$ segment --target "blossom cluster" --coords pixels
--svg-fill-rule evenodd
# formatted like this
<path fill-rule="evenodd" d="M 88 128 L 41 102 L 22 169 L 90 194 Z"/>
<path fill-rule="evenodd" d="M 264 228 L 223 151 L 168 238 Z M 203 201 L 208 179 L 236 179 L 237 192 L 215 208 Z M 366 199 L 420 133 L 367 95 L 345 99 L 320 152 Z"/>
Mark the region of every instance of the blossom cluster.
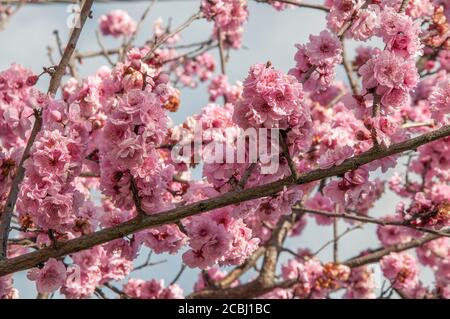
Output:
<path fill-rule="evenodd" d="M 211 216 L 193 217 L 186 226 L 186 230 L 189 237 L 190 250 L 183 254 L 183 260 L 188 266 L 205 268 L 218 262 L 221 265 L 241 265 L 247 258 L 258 246 L 259 242 L 259 238 L 252 238 L 252 230 L 244 223 L 242 219 L 233 219 L 229 210 L 224 209 L 215 211 Z"/>
<path fill-rule="evenodd" d="M 124 286 L 124 293 L 128 296 L 132 298 L 141 299 L 183 299 L 183 290 L 176 284 L 169 285 L 168 287 L 164 288 L 164 283 L 161 279 L 160 281 L 154 279 L 147 281 L 136 279 L 130 279 Z"/>
<path fill-rule="evenodd" d="M 246 0 L 202 0 L 201 5 L 201 9 L 203 13 L 208 20 L 214 20 L 214 29 L 213 33 L 216 38 L 222 37 L 219 41 L 223 40 L 225 47 L 230 48 L 237 49 L 241 47 L 243 31 L 243 25 L 248 18 L 248 14 Z"/>
<path fill-rule="evenodd" d="M 398 154 L 371 161 L 363 155 L 364 165 L 355 165 L 351 158 L 365 153 L 378 154 L 394 144 L 448 124 L 450 109 L 450 44 L 443 39 L 448 37 L 447 8 L 438 1 L 410 1 L 404 9 L 401 1 L 328 0 L 327 28 L 297 47 L 294 67 L 286 72 L 267 62 L 252 65 L 242 83 L 218 72 L 214 55 L 207 51 L 221 41 L 220 51 L 242 47 L 243 26 L 249 15 L 245 0 L 202 0 L 200 15 L 213 23 L 213 36 L 191 52 L 183 53 L 180 34 L 173 34 L 165 43 L 155 44 L 171 31 L 160 18 L 153 23 L 153 40 L 141 46 L 126 44 L 116 63 L 82 79 L 70 78 L 62 84 L 61 96 L 44 94 L 36 88 L 41 76 L 54 75 L 54 70 L 46 68 L 40 76 L 17 64 L 0 73 L 0 212 L 4 207 L 19 165 L 25 169 L 14 214 L 14 240 L 8 246 L 8 259 L 35 249 L 57 247 L 58 243 L 88 235 L 126 223 L 137 225 L 146 220 L 165 216 L 192 204 L 222 196 L 231 197 L 291 180 L 290 186 L 280 187 L 269 196 L 248 195 L 247 200 L 223 207 L 198 204 L 200 213 L 154 227 L 139 230 L 99 245 L 45 261 L 28 271 L 27 278 L 35 283 L 38 293 L 49 294 L 58 291 L 68 298 L 91 298 L 104 284 L 121 283 L 120 297 L 142 299 L 184 298 L 184 292 L 177 283 L 165 285 L 163 280 L 132 278 L 135 262 L 145 248 L 153 253 L 177 255 L 184 265 L 199 272 L 199 277 L 192 290 L 200 294 L 228 277 L 224 267 L 236 266 L 240 268 L 262 249 L 267 259 L 274 241 L 301 235 L 312 215 L 316 225 L 325 227 L 335 224 L 337 218 L 360 229 L 358 219 L 377 224 L 376 235 L 381 245 L 379 263 L 390 288 L 409 298 L 450 297 L 450 245 L 447 237 L 429 240 L 416 248 L 416 258 L 408 252 L 398 251 L 398 245 L 425 238 L 424 233 L 446 231 L 450 225 L 450 137 L 445 137 L 421 146 L 403 156 Z M 275 298 L 326 298 L 342 289 L 344 298 L 377 298 L 378 294 L 372 267 L 353 262 L 372 252 L 365 250 L 346 263 L 324 261 L 322 256 L 305 249 L 287 249 L 276 245 L 277 255 L 287 252 L 294 256 L 274 271 L 274 282 L 282 282 L 277 289 L 262 292 L 256 297 Z M 115 10 L 99 18 L 101 35 L 130 39 L 138 29 L 135 21 L 123 10 Z M 203 82 L 209 104 L 176 126 L 168 115 L 180 109 L 184 88 L 202 88 Z M 402 198 L 378 220 L 370 214 L 387 189 Z M 343 45 L 347 38 L 360 42 L 382 41 L 382 49 L 372 46 L 359 46 L 352 61 L 346 61 Z M 0 277 L 0 298 L 18 298 L 13 275 Z M 308 183 L 295 184 L 294 178 L 316 171 L 328 177 Z M 428 286 L 419 279 L 422 266 L 432 269 L 435 281 Z M 343 63 L 351 83 L 335 81 L 335 72 Z M 23 155 L 32 127 L 41 124 L 27 155 Z M 251 148 L 264 146 L 268 154 L 254 156 Z M 348 169 L 332 176 L 327 173 L 343 163 Z M 268 1 L 277 11 L 289 7 L 279 1 Z M 242 278 L 232 279 L 229 290 L 246 283 Z M 266 157 L 277 162 L 275 170 L 267 173 L 269 162 Z M 385 173 L 395 168 L 394 175 L 387 181 Z"/>
<path fill-rule="evenodd" d="M 294 58 L 296 62 L 295 67 L 288 72 L 293 75 L 304 84 L 306 90 L 311 92 L 322 91 L 330 86 L 334 78 L 334 70 L 336 66 L 342 62 L 342 46 L 338 37 L 327 30 L 323 30 L 318 36 L 311 35 L 308 43 L 303 45 L 296 45 L 297 51 Z"/>

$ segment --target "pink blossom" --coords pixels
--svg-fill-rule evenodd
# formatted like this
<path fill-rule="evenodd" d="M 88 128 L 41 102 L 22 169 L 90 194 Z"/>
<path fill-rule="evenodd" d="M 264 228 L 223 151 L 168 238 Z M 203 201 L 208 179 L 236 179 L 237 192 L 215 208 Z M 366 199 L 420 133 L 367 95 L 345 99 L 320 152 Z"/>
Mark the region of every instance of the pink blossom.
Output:
<path fill-rule="evenodd" d="M 29 280 L 36 281 L 36 286 L 39 293 L 51 293 L 55 291 L 61 287 L 64 283 L 66 279 L 66 268 L 63 262 L 57 260 L 51 257 L 45 264 L 43 268 L 41 269 L 34 268 L 28 272 L 27 276 Z"/>
<path fill-rule="evenodd" d="M 391 53 L 388 51 L 383 51 L 376 59 L 373 71 L 374 73 L 374 77 L 378 84 L 381 85 L 392 88 L 403 82 L 404 78 L 404 71 L 402 68 L 402 59 L 396 55 Z"/>
<path fill-rule="evenodd" d="M 231 244 L 231 248 L 226 252 L 224 260 L 219 262 L 222 265 L 240 265 L 258 248 L 260 241 L 258 238 L 253 238 L 252 233 L 252 229 L 247 226 L 241 219 L 232 220 L 230 215 L 228 218 L 231 220 L 227 226 L 229 233 L 233 236 L 233 240 Z"/>
<path fill-rule="evenodd" d="M 228 103 L 235 103 L 241 97 L 242 93 L 242 83 L 240 82 L 236 83 L 236 85 L 231 85 L 229 84 L 227 76 L 223 75 L 219 75 L 213 79 L 208 87 L 208 92 L 210 96 L 210 101 L 215 102 L 221 95 Z"/>
<path fill-rule="evenodd" d="M 418 77 L 416 67 L 414 61 L 410 60 L 405 60 L 401 57 L 389 51 L 383 51 L 376 57 L 368 61 L 359 69 L 359 73 L 362 77 L 363 85 L 366 89 L 371 89 L 376 88 L 377 94 L 382 95 L 382 105 L 388 108 L 398 108 L 405 105 L 408 101 L 409 93 L 418 83 Z"/>
<path fill-rule="evenodd" d="M 363 65 L 369 61 L 372 57 L 377 55 L 380 53 L 380 49 L 368 46 L 360 46 L 356 48 L 356 56 L 353 63 L 355 65 L 356 69 L 358 69 Z"/>
<path fill-rule="evenodd" d="M 88 271 L 82 269 L 76 264 L 75 264 L 68 267 L 67 272 L 67 277 L 66 281 L 64 285 L 61 289 L 61 293 L 64 294 L 67 298 L 74 299 L 88 298 L 94 293 L 95 289 L 99 283 L 101 279 L 101 271 L 97 268 L 91 269 Z"/>
<path fill-rule="evenodd" d="M 103 66 L 90 75 L 63 80 L 60 94 L 39 92 L 40 76 L 55 74 L 52 66 L 39 75 L 15 63 L 0 73 L 0 212 L 18 187 L 18 198 L 6 257 L 27 259 L 29 248 L 45 249 L 110 234 L 114 239 L 40 264 L 27 273 L 42 294 L 58 291 L 67 298 L 90 298 L 109 282 L 123 291 L 120 296 L 141 299 L 162 299 L 183 298 L 183 291 L 177 284 L 166 286 L 161 279 L 129 279 L 143 245 L 157 254 L 182 254 L 182 263 L 201 274 L 193 290 L 211 289 L 231 272 L 246 270 L 245 263 L 256 252 L 285 237 L 285 245 L 279 245 L 279 252 L 306 228 L 308 216 L 314 216 L 318 225 L 330 225 L 333 219 L 317 214 L 301 214 L 299 209 L 370 216 L 384 194 L 387 180 L 390 192 L 403 198 L 381 220 L 387 224 L 372 227 L 382 246 L 352 254 L 369 258 L 377 251 L 423 237 L 420 227 L 443 232 L 450 224 L 450 137 L 443 137 L 415 148 L 413 153 L 384 155 L 395 149 L 404 151 L 409 139 L 430 132 L 448 124 L 450 90 L 447 33 L 448 0 L 382 0 L 325 0 L 327 29 L 312 34 L 305 43 L 297 45 L 293 64 L 288 74 L 273 68 L 271 62 L 251 66 L 246 81 L 230 83 L 224 71 L 216 74 L 216 51 L 208 51 L 219 43 L 232 64 L 235 54 L 229 50 L 241 47 L 248 13 L 246 0 L 202 0 L 199 14 L 181 26 L 181 30 L 200 16 L 212 23 L 211 41 L 178 44 L 182 34 L 158 18 L 154 21 L 152 38 L 143 39 L 140 46 L 129 44 L 125 51 L 111 54 L 112 68 Z M 375 298 L 374 274 L 369 266 L 350 268 L 340 263 L 323 263 L 306 247 L 288 247 L 297 252 L 294 259 L 273 265 L 275 283 L 286 281 L 293 284 L 267 292 L 252 289 L 251 298 Z M 403 252 L 387 254 L 380 261 L 382 271 L 395 290 L 409 298 L 450 297 L 449 239 L 439 238 L 415 248 L 418 260 L 434 278 L 422 284 L 415 259 Z M 124 39 L 124 47 L 137 30 L 137 25 L 125 11 L 116 10 L 99 18 L 101 34 Z M 360 74 L 361 91 L 345 78 L 335 80 L 336 75 L 342 76 L 343 37 L 358 41 L 382 42 L 380 48 L 365 46 L 348 53 L 348 67 Z M 211 103 L 183 120 L 169 113 L 193 111 L 187 88 L 200 88 L 201 82 Z M 261 153 L 255 158 L 250 150 L 255 136 L 259 148 L 266 146 L 273 152 L 268 157 L 280 164 L 270 173 L 264 170 L 270 165 Z M 224 291 L 242 292 L 261 272 L 247 274 L 228 284 Z M 0 278 L 0 298 L 18 298 L 11 274 Z M 266 132 L 285 137 L 288 156 L 273 141 L 263 139 Z M 89 55 L 81 52 L 66 71 L 75 71 L 85 64 Z M 279 11 L 290 6 L 279 1 L 267 1 Z M 361 158 L 365 165 L 353 166 L 352 158 Z M 0 8 L 0 20 L 13 12 Z M 297 184 L 293 179 L 292 164 L 300 178 Z M 30 134 L 34 124 L 40 129 L 36 136 Z M 31 147 L 20 162 L 29 139 Z M 226 146 L 231 148 L 229 155 L 219 150 Z M 181 212 L 184 217 L 177 221 L 172 217 Z M 392 178 L 382 175 L 392 168 Z M 155 227 L 152 220 L 166 221 Z M 342 222 L 354 224 L 353 220 L 342 218 Z M 374 110 L 379 100 L 380 111 Z"/>
<path fill-rule="evenodd" d="M 450 276 L 450 261 L 448 257 L 448 255 L 446 259 L 442 259 L 438 262 L 437 269 L 435 275 L 436 280 L 437 282 L 438 290 L 441 290 L 444 298 L 448 298 L 449 294 Z"/>
<path fill-rule="evenodd" d="M 216 65 L 213 57 L 208 53 L 204 53 L 199 55 L 192 59 L 188 59 L 183 63 L 182 68 L 177 69 L 177 74 L 181 82 L 186 85 L 192 87 L 196 87 L 198 82 L 195 82 L 194 77 L 198 77 L 201 82 L 204 82 L 211 78 L 212 75 L 216 68 Z"/>

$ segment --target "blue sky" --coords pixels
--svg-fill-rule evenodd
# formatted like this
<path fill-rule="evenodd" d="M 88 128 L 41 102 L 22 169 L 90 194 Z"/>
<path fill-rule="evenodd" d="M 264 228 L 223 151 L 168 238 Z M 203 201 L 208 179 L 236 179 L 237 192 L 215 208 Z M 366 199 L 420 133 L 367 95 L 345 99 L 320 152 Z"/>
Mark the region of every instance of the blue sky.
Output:
<path fill-rule="evenodd" d="M 324 12 L 301 8 L 278 12 L 268 5 L 249 2 L 250 17 L 245 29 L 243 42 L 245 49 L 231 52 L 230 61 L 227 67 L 227 72 L 231 81 L 244 79 L 250 66 L 256 63 L 264 63 L 270 60 L 275 67 L 286 72 L 294 65 L 295 43 L 305 43 L 310 33 L 317 34 L 326 26 Z M 39 73 L 43 66 L 50 66 L 46 49 L 48 45 L 54 46 L 54 37 L 51 31 L 58 29 L 65 43 L 69 31 L 66 25 L 66 21 L 69 15 L 66 5 L 27 5 L 14 16 L 5 30 L 0 32 L 0 43 L 7 44 L 2 46 L 0 56 L 0 70 L 6 69 L 12 62 L 19 63 Z M 198 10 L 199 1 L 184 1 L 156 2 L 141 31 L 136 43 L 141 43 L 152 35 L 152 21 L 161 16 L 165 22 L 171 17 L 173 26 L 177 26 Z M 126 10 L 137 20 L 147 6 L 146 2 L 131 3 L 123 2 L 111 4 L 94 4 L 94 19 L 89 21 L 82 34 L 78 47 L 80 51 L 99 49 L 95 37 L 98 17 L 110 10 L 118 8 Z M 373 225 L 366 225 L 363 230 L 354 231 L 340 241 L 340 257 L 344 259 L 353 256 L 361 250 L 378 246 Z M 288 240 L 288 245 L 293 248 L 308 247 L 314 251 L 332 238 L 332 228 L 316 226 L 313 220 L 309 219 L 307 228 L 302 235 Z M 179 270 L 181 256 L 153 255 L 152 261 L 168 260 L 163 264 L 141 270 L 130 276 L 136 278 L 162 278 L 169 283 Z M 188 115 L 195 114 L 209 102 L 205 86 L 201 85 L 195 90 L 183 90 L 181 107 L 179 112 L 173 116 L 174 122 L 179 123 Z M 205 40 L 210 36 L 212 25 L 203 21 L 195 21 L 193 25 L 182 33 L 182 42 L 187 43 Z M 391 214 L 398 200 L 394 195 L 385 195 L 372 211 L 374 216 Z M 25 273 L 16 274 L 16 282 L 22 297 L 33 298 L 37 295 L 33 284 L 26 280 Z M 178 283 L 189 292 L 197 278 L 198 270 L 187 270 Z M 96 58 L 85 62 L 80 74 L 84 76 L 91 74 L 106 61 L 102 58 Z M 326 249 L 319 256 L 328 261 L 331 257 L 331 249 Z M 120 43 L 114 40 L 104 41 L 106 47 L 113 48 Z M 146 257 L 148 251 L 143 251 L 141 256 L 135 264 L 139 265 Z M 343 69 L 339 67 L 337 73 L 338 78 L 345 80 Z M 350 225 L 342 223 L 338 227 L 343 231 Z M 40 81 L 39 85 L 45 90 L 47 85 L 46 81 Z M 348 51 L 351 58 L 351 50 L 355 45 L 350 43 Z M 289 258 L 285 253 L 281 260 Z M 212 52 L 217 58 L 218 52 Z"/>

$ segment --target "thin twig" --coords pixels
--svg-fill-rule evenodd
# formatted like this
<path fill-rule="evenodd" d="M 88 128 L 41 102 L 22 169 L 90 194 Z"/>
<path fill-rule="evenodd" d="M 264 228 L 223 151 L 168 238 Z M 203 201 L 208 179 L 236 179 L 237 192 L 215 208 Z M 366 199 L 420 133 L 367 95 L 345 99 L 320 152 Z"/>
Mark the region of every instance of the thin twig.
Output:
<path fill-rule="evenodd" d="M 279 134 L 281 146 L 282 146 L 283 155 L 285 158 L 287 162 L 290 169 L 292 175 L 295 180 L 299 179 L 298 178 L 298 173 L 294 162 L 290 154 L 289 148 L 287 144 L 287 136 L 285 131 L 281 130 L 280 130 Z"/>
<path fill-rule="evenodd" d="M 97 29 L 95 33 L 96 39 L 98 44 L 101 49 L 102 54 L 110 65 L 112 66 L 116 65 L 115 64 L 111 59 L 108 53 L 101 40 L 100 35 L 98 30 Z"/>
<path fill-rule="evenodd" d="M 11 221 L 18 195 L 21 183 L 25 175 L 25 169 L 23 165 L 25 161 L 29 156 L 33 144 L 42 126 L 42 118 L 40 110 L 34 110 L 35 120 L 32 130 L 15 175 L 11 187 L 10 192 L 6 201 L 4 210 L 1 216 L 0 235 L 0 260 L 1 260 L 7 257 L 7 245 Z M 86 0 L 84 3 L 79 16 L 79 28 L 74 28 L 71 34 L 68 44 L 58 65 L 50 80 L 48 91 L 48 95 L 54 95 L 57 91 L 62 79 L 69 64 L 83 27 L 91 10 L 93 0 Z"/>
<path fill-rule="evenodd" d="M 222 32 L 220 28 L 218 28 L 217 33 L 218 40 L 219 54 L 220 59 L 221 71 L 222 75 L 226 75 L 226 63 L 227 63 L 224 50 L 223 36 Z M 228 99 L 225 93 L 223 96 L 224 104 L 228 103 Z"/>
<path fill-rule="evenodd" d="M 116 293 L 120 297 L 124 299 L 130 299 L 130 296 L 129 296 L 121 290 L 116 287 L 108 282 L 104 283 L 104 286 L 112 291 L 112 292 Z"/>
<path fill-rule="evenodd" d="M 102 299 L 108 299 L 106 295 L 103 291 L 103 290 L 97 287 L 96 289 L 95 287 L 95 293 Z"/>

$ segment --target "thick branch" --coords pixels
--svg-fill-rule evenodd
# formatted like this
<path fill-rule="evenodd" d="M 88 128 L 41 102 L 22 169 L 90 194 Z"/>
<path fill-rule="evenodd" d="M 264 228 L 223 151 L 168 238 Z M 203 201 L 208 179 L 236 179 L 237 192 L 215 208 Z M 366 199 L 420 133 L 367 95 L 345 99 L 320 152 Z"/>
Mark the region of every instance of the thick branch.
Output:
<path fill-rule="evenodd" d="M 231 192 L 220 196 L 153 215 L 138 219 L 134 219 L 117 226 L 99 231 L 82 237 L 58 243 L 58 247 L 48 247 L 36 252 L 28 253 L 11 259 L 0 261 L 0 276 L 31 268 L 51 258 L 57 258 L 70 254 L 129 235 L 141 230 L 162 225 L 175 223 L 181 219 L 218 208 L 276 194 L 285 188 L 297 184 L 304 184 L 345 173 L 346 171 L 353 170 L 365 164 L 382 158 L 409 150 L 415 149 L 420 146 L 433 141 L 450 135 L 450 125 L 437 130 L 391 146 L 385 149 L 373 149 L 345 161 L 340 165 L 325 169 L 318 169 L 302 175 L 296 181 L 290 177 L 279 180 L 275 182 L 236 192 Z"/>

